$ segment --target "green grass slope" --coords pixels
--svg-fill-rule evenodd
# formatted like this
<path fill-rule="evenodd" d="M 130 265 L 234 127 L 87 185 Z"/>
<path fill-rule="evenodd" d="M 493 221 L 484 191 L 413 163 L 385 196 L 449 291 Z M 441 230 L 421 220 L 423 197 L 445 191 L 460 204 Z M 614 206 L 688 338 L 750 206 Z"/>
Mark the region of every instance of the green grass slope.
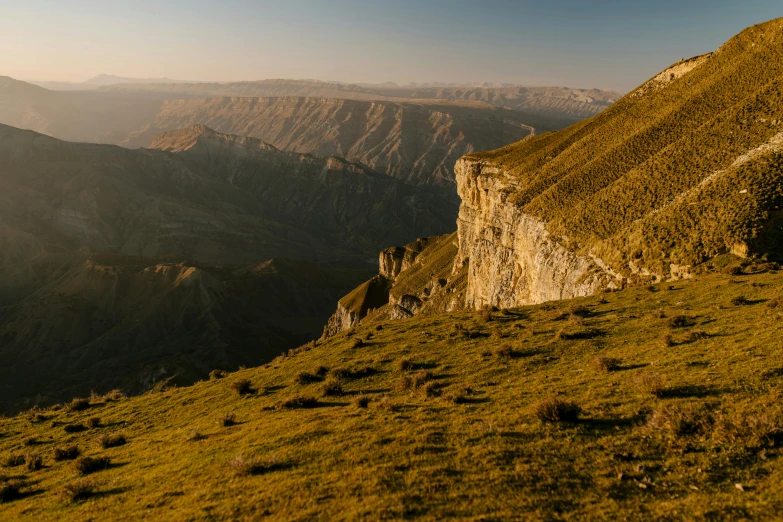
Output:
<path fill-rule="evenodd" d="M 185 388 L 162 390 L 133 398 L 109 396 L 2 420 L 0 427 L 0 518 L 18 520 L 326 520 L 361 519 L 576 520 L 723 520 L 775 518 L 783 509 L 783 413 L 780 405 L 783 374 L 783 276 L 770 265 L 754 265 L 729 274 L 715 271 L 692 280 L 508 310 L 428 316 L 363 327 L 294 351 L 262 367 L 244 370 Z M 94 460 L 71 461 L 72 447 Z"/>
<path fill-rule="evenodd" d="M 500 166 L 512 186 L 509 200 L 547 223 L 548 229 L 566 245 L 582 253 L 593 252 L 618 269 L 627 271 L 629 263 L 667 275 L 672 265 L 694 265 L 722 253 L 783 255 L 783 235 L 780 228 L 783 173 L 783 18 L 748 28 L 715 52 L 673 65 L 595 117 L 555 133 L 533 137 L 495 151 L 469 156 Z"/>

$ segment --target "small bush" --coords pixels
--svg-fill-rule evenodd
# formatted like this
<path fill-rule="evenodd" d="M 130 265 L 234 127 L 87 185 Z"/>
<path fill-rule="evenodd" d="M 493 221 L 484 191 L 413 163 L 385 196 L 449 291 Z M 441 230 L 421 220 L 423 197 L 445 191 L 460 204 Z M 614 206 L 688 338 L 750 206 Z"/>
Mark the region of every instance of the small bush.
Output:
<path fill-rule="evenodd" d="M 78 411 L 84 411 L 90 407 L 90 403 L 87 399 L 81 398 L 74 398 L 68 406 L 69 411 L 75 412 Z"/>
<path fill-rule="evenodd" d="M 734 306 L 741 306 L 750 304 L 752 302 L 743 296 L 737 296 L 739 297 L 735 297 L 731 300 L 731 304 Z"/>
<path fill-rule="evenodd" d="M 556 338 L 560 340 L 580 340 L 593 339 L 604 335 L 604 331 L 593 328 L 580 328 L 582 329 L 570 330 L 561 329 L 556 333 Z"/>
<path fill-rule="evenodd" d="M 103 448 L 106 449 L 123 445 L 127 444 L 127 440 L 124 434 L 118 433 L 113 434 L 106 434 L 102 435 L 96 439 L 97 444 Z"/>
<path fill-rule="evenodd" d="M 703 330 L 694 330 L 687 333 L 684 339 L 684 341 L 689 343 L 693 342 L 710 337 L 708 333 Z"/>
<path fill-rule="evenodd" d="M 414 364 L 410 359 L 406 358 L 402 358 L 397 361 L 397 368 L 401 371 L 409 371 L 413 369 L 414 369 L 415 365 Z"/>
<path fill-rule="evenodd" d="M 80 474 L 85 475 L 106 469 L 110 466 L 111 462 L 110 458 L 106 457 L 91 457 L 85 456 L 77 459 L 74 464 L 74 469 Z"/>
<path fill-rule="evenodd" d="M 335 379 L 329 379 L 322 387 L 322 392 L 324 396 L 340 396 L 344 393 L 342 384 L 339 380 Z"/>
<path fill-rule="evenodd" d="M 351 344 L 351 347 L 355 349 L 365 346 L 365 341 L 360 338 L 354 338 Z"/>
<path fill-rule="evenodd" d="M 100 428 L 101 424 L 101 419 L 98 417 L 92 417 L 87 420 L 87 426 L 92 429 Z"/>
<path fill-rule="evenodd" d="M 7 467 L 16 467 L 25 464 L 25 459 L 24 455 L 18 454 L 12 454 L 5 458 L 4 465 Z"/>
<path fill-rule="evenodd" d="M 428 381 L 419 388 L 422 394 L 426 397 L 436 397 L 441 395 L 440 387 L 436 382 L 432 381 Z"/>
<path fill-rule="evenodd" d="M 235 473 L 240 476 L 257 475 L 273 471 L 282 467 L 276 460 L 265 460 L 258 457 L 247 457 L 240 455 L 227 462 L 227 466 Z"/>
<path fill-rule="evenodd" d="M 236 418 L 234 414 L 226 414 L 219 417 L 217 423 L 218 421 L 218 426 L 223 427 L 230 427 L 236 425 Z"/>
<path fill-rule="evenodd" d="M 96 483 L 89 479 L 77 479 L 63 486 L 62 493 L 66 500 L 72 502 L 77 502 L 88 498 L 94 494 L 97 487 Z"/>
<path fill-rule="evenodd" d="M 72 423 L 64 426 L 63 429 L 66 433 L 76 433 L 85 431 L 89 428 L 83 424 L 79 423 Z"/>
<path fill-rule="evenodd" d="M 35 471 L 39 470 L 43 468 L 43 459 L 40 454 L 34 453 L 30 453 L 25 456 L 25 464 L 28 471 Z"/>
<path fill-rule="evenodd" d="M 250 380 L 246 379 L 241 379 L 231 383 L 230 388 L 235 391 L 236 394 L 240 396 L 250 395 L 255 391 L 252 387 Z"/>
<path fill-rule="evenodd" d="M 323 379 L 321 376 L 307 372 L 302 372 L 297 375 L 295 379 L 296 383 L 303 385 L 322 381 Z"/>
<path fill-rule="evenodd" d="M 581 414 L 581 407 L 574 403 L 554 398 L 545 400 L 536 407 L 535 412 L 536 417 L 542 422 L 547 422 L 551 423 L 558 422 L 576 422 Z"/>
<path fill-rule="evenodd" d="M 110 402 L 115 401 L 119 401 L 126 398 L 128 396 L 119 389 L 115 389 L 104 395 L 104 401 Z"/>
<path fill-rule="evenodd" d="M 644 393 L 648 393 L 660 398 L 666 393 L 666 387 L 663 379 L 660 375 L 646 373 L 648 374 L 642 374 L 636 377 L 635 382 L 638 389 Z"/>
<path fill-rule="evenodd" d="M 726 268 L 723 272 L 729 275 L 738 276 L 743 274 L 744 272 L 742 267 L 740 266 L 731 266 Z"/>
<path fill-rule="evenodd" d="M 30 436 L 28 437 L 27 437 L 22 441 L 25 446 L 33 446 L 39 443 L 35 436 Z"/>
<path fill-rule="evenodd" d="M 73 445 L 73 446 L 55 448 L 53 452 L 53 457 L 55 461 L 73 460 L 79 457 L 80 451 L 77 446 Z"/>
<path fill-rule="evenodd" d="M 579 305 L 574 307 L 570 311 L 570 315 L 578 317 L 585 318 L 591 315 L 591 310 L 587 306 L 583 305 Z"/>
<path fill-rule="evenodd" d="M 691 323 L 690 319 L 684 315 L 677 315 L 670 318 L 667 325 L 671 328 L 680 328 L 689 326 Z"/>
<path fill-rule="evenodd" d="M 679 407 L 668 405 L 664 405 L 654 411 L 648 420 L 647 424 L 648 428 L 677 436 L 697 434 L 704 434 L 709 432 L 713 423 L 713 419 L 708 410 L 703 407 L 687 406 Z"/>
<path fill-rule="evenodd" d="M 367 408 L 370 402 L 371 402 L 371 398 L 365 395 L 361 394 L 360 394 L 353 399 L 353 404 L 358 408 Z"/>
<path fill-rule="evenodd" d="M 619 370 L 621 367 L 621 359 L 609 357 L 596 357 L 594 360 L 594 365 L 598 370 L 606 372 L 611 372 Z"/>
<path fill-rule="evenodd" d="M 206 438 L 207 437 L 202 434 L 197 430 L 193 430 L 188 433 L 187 440 L 192 442 L 199 441 L 200 441 Z"/>
<path fill-rule="evenodd" d="M 776 308 L 783 307 L 783 298 L 779 297 L 771 299 L 770 299 L 767 304 L 768 308 Z"/>
<path fill-rule="evenodd" d="M 465 386 L 457 385 L 449 388 L 443 395 L 444 399 L 455 404 L 462 404 L 468 402 L 468 398 L 473 392 L 472 388 Z"/>
<path fill-rule="evenodd" d="M 676 345 L 676 343 L 672 335 L 670 334 L 664 334 L 661 338 L 661 344 L 665 347 L 672 347 Z"/>
<path fill-rule="evenodd" d="M 21 490 L 25 485 L 23 481 L 17 480 L 9 480 L 5 479 L 0 481 L 0 502 L 9 502 L 22 497 Z"/>
<path fill-rule="evenodd" d="M 494 308 L 488 305 L 484 305 L 480 310 L 479 315 L 479 321 L 483 323 L 490 322 L 494 320 L 492 313 L 493 309 Z"/>
<path fill-rule="evenodd" d="M 219 369 L 215 369 L 210 372 L 209 377 L 210 380 L 218 380 L 224 378 L 228 375 L 228 372 Z"/>
<path fill-rule="evenodd" d="M 297 395 L 281 403 L 279 407 L 286 409 L 298 409 L 313 408 L 318 406 L 318 400 L 315 398 L 307 396 Z"/>
<path fill-rule="evenodd" d="M 509 345 L 505 344 L 500 346 L 494 350 L 494 355 L 499 358 L 504 359 L 511 359 L 515 354 L 513 348 Z"/>

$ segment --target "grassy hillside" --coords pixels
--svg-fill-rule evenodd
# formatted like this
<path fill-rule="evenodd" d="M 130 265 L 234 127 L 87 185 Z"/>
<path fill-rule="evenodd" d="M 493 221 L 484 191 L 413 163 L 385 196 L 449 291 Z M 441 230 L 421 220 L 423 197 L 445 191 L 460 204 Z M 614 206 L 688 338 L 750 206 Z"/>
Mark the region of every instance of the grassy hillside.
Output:
<path fill-rule="evenodd" d="M 726 271 L 716 269 L 693 280 L 509 310 L 430 316 L 358 328 L 317 345 L 300 348 L 260 368 L 243 370 L 186 388 L 162 390 L 134 398 L 108 396 L 3 420 L 0 432 L 2 518 L 25 520 L 141 519 L 172 520 L 304 520 L 417 518 L 435 520 L 451 516 L 474 520 L 529 519 L 563 520 L 578 519 L 713 520 L 772 518 L 783 509 L 783 415 L 780 392 L 783 375 L 783 276 L 767 264 Z M 77 453 L 100 460 L 67 460 Z"/>
<path fill-rule="evenodd" d="M 783 194 L 781 190 L 783 147 L 783 18 L 746 29 L 714 53 L 675 64 L 597 116 L 556 133 L 534 137 L 496 151 L 471 156 L 500 166 L 508 177 L 510 201 L 547 223 L 547 228 L 565 244 L 581 253 L 595 253 L 619 270 L 627 270 L 629 261 L 660 274 L 668 274 L 672 265 L 694 265 L 719 254 L 733 252 L 742 255 L 767 252 L 774 257 L 783 256 L 783 238 L 780 225 Z"/>

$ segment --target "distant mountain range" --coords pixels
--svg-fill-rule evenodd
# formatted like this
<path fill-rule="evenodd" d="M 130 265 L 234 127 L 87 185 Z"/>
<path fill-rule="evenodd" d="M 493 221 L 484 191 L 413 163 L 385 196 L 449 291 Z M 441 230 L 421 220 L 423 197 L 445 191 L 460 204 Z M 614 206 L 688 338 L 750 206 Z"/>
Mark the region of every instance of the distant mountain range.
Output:
<path fill-rule="evenodd" d="M 111 85 L 119 84 L 148 83 L 163 83 L 172 84 L 191 83 L 183 80 L 176 80 L 168 78 L 138 78 L 124 77 L 106 74 L 101 74 L 81 82 L 47 81 L 29 81 L 29 83 L 53 90 L 63 90 L 67 91 L 74 90 L 88 90 Z"/>

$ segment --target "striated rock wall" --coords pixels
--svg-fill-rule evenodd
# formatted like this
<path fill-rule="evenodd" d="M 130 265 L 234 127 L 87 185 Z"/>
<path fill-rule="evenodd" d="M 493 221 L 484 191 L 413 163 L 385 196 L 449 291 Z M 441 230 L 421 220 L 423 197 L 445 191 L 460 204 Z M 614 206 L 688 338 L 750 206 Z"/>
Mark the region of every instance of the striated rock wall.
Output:
<path fill-rule="evenodd" d="M 465 306 L 469 308 L 478 308 L 484 305 L 509 307 L 588 295 L 603 288 L 620 286 L 622 280 L 590 258 L 578 255 L 561 245 L 547 232 L 544 222 L 523 212 L 521 208 L 507 201 L 507 196 L 515 191 L 514 181 L 506 178 L 497 168 L 488 163 L 462 157 L 455 166 L 458 193 L 462 200 L 458 221 L 459 252 L 457 262 L 468 262 L 468 277 Z"/>

